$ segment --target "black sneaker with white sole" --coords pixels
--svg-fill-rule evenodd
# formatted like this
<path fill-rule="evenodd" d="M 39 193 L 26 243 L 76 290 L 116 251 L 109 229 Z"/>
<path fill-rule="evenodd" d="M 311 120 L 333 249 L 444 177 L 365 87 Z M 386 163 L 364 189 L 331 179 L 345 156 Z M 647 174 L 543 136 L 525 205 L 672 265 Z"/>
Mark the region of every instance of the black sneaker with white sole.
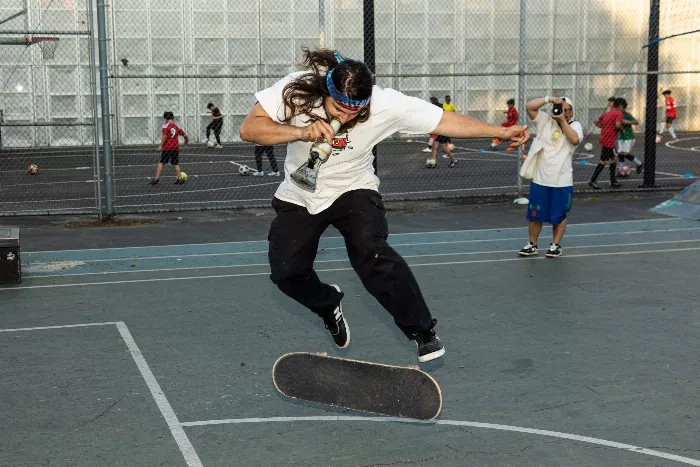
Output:
<path fill-rule="evenodd" d="M 334 311 L 333 314 L 324 319 L 325 326 L 330 332 L 336 345 L 340 348 L 347 348 L 350 342 L 350 332 L 348 324 L 344 317 L 342 310 L 342 302 L 340 302 Z M 341 292 L 340 288 L 336 285 L 331 285 L 339 292 Z"/>
<path fill-rule="evenodd" d="M 445 354 L 444 346 L 432 328 L 435 324 L 437 320 L 433 320 L 431 328 L 427 330 L 418 332 L 415 336 L 415 341 L 417 346 L 419 362 L 427 362 L 439 358 Z"/>
<path fill-rule="evenodd" d="M 528 242 L 523 249 L 520 250 L 519 253 L 520 256 L 533 256 L 538 254 L 538 250 L 537 245 L 534 244 L 530 242 Z"/>
<path fill-rule="evenodd" d="M 551 258 L 553 258 L 558 257 L 562 255 L 562 249 L 560 245 L 552 243 L 549 248 L 546 254 L 546 257 Z"/>

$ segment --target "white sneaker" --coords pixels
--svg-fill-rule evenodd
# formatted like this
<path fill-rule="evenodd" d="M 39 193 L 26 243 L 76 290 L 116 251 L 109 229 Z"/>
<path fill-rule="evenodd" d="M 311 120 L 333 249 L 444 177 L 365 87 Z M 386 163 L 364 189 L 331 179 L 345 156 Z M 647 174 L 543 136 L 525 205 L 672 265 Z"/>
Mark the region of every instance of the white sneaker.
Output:
<path fill-rule="evenodd" d="M 223 146 L 221 144 L 217 144 L 216 147 L 218 149 L 223 149 Z"/>
<path fill-rule="evenodd" d="M 428 153 L 433 151 L 432 150 L 430 147 L 429 147 L 427 147 L 423 149 L 422 152 Z"/>
<path fill-rule="evenodd" d="M 280 172 L 278 171 L 276 172 L 272 172 L 268 173 L 268 176 L 273 176 L 278 177 L 280 176 Z"/>
<path fill-rule="evenodd" d="M 253 176 L 258 177 L 263 177 L 265 175 L 264 172 L 265 171 L 255 171 L 253 174 Z"/>
<path fill-rule="evenodd" d="M 446 154 L 443 154 L 442 157 L 443 158 L 447 159 L 448 158 L 450 157 Z"/>

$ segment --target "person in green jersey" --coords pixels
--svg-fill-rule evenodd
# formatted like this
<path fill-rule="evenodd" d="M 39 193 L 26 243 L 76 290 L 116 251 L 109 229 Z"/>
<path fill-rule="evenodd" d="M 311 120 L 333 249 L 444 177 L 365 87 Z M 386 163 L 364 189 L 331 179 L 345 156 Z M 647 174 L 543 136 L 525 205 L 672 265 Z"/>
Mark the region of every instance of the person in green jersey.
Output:
<path fill-rule="evenodd" d="M 639 125 L 639 122 L 626 110 L 627 106 L 627 102 L 625 99 L 621 99 L 621 104 L 623 111 L 623 115 L 622 126 L 617 141 L 616 148 L 620 162 L 631 161 L 636 165 L 637 173 L 641 173 L 643 165 L 641 161 L 631 153 L 634 145 L 635 135 L 632 125 Z"/>

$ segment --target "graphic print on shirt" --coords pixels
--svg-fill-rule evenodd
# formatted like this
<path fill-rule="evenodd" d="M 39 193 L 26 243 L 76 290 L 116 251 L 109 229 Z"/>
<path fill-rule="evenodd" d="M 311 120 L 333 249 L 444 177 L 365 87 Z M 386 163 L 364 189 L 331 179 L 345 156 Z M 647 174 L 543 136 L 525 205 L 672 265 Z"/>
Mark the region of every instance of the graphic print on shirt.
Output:
<path fill-rule="evenodd" d="M 332 145 L 332 150 L 331 155 L 335 155 L 340 153 L 346 149 L 353 149 L 353 147 L 347 144 L 351 142 L 348 137 L 348 133 L 336 134 L 333 140 Z"/>
<path fill-rule="evenodd" d="M 562 135 L 562 132 L 559 128 L 552 133 L 552 138 L 551 140 L 552 146 L 558 146 L 559 143 Z"/>

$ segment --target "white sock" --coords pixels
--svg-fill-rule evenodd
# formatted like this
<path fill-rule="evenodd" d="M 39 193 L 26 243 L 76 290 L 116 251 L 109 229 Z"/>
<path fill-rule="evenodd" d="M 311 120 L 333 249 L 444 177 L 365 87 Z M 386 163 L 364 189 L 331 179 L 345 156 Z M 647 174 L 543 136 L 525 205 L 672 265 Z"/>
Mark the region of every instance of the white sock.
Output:
<path fill-rule="evenodd" d="M 661 122 L 663 123 L 660 125 L 659 135 L 663 135 L 665 128 L 665 123 Z"/>
<path fill-rule="evenodd" d="M 670 127 L 669 129 L 669 133 L 670 133 L 673 139 L 677 139 L 676 134 L 674 130 L 673 127 Z"/>
<path fill-rule="evenodd" d="M 642 162 L 635 156 L 633 160 L 634 162 L 637 166 L 642 165 Z"/>

